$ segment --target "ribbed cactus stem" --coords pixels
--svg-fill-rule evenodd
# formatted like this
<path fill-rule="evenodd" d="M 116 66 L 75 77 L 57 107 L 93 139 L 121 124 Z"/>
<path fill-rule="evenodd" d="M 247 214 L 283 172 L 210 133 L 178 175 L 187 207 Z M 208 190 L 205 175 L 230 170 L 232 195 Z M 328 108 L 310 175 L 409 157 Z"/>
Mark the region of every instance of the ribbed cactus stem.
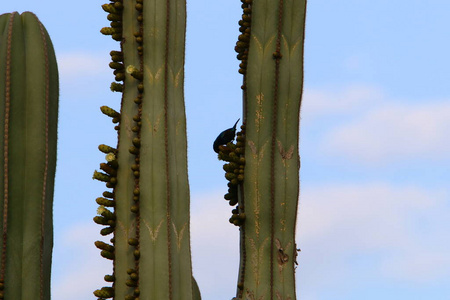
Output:
<path fill-rule="evenodd" d="M 56 153 L 58 102 L 58 76 L 56 59 L 51 41 L 44 27 L 33 13 L 27 12 L 21 14 L 15 13 L 0 15 L 0 128 L 2 135 L 0 147 L 2 154 L 0 158 L 1 174 L 0 210 L 2 235 L 0 241 L 1 260 L 0 277 L 0 299 L 50 299 L 51 256 L 53 243 L 52 209 Z"/>
<path fill-rule="evenodd" d="M 186 5 L 185 0 L 122 0 L 114 0 L 109 4 L 103 5 L 103 9 L 109 13 L 108 18 L 111 22 L 111 29 L 101 29 L 102 33 L 116 38 L 120 33 L 121 51 L 112 51 L 110 67 L 114 70 L 115 79 L 124 83 L 113 82 L 111 90 L 123 92 L 120 113 L 102 106 L 102 112 L 118 121 L 118 150 L 101 145 L 100 149 L 118 163 L 117 172 L 107 172 L 110 163 L 100 165 L 107 174 L 95 171 L 94 177 L 109 184 L 114 177 L 118 181 L 113 187 L 113 202 L 97 199 L 97 203 L 107 204 L 114 208 L 115 222 L 111 227 L 114 232 L 113 245 L 96 244 L 102 251 L 102 256 L 113 259 L 114 269 L 113 296 L 110 289 L 94 291 L 99 298 L 112 296 L 116 299 L 199 299 L 199 293 L 192 276 L 189 224 L 189 191 L 187 173 L 187 151 L 186 124 L 183 89 L 184 75 L 184 57 Z M 109 217 L 102 214 L 93 220 L 104 226 Z"/>
<path fill-rule="evenodd" d="M 237 293 L 237 299 L 296 299 L 294 274 L 297 250 L 295 239 L 295 230 L 299 191 L 299 117 L 303 80 L 303 49 L 306 0 L 242 0 L 244 12 L 241 22 L 241 34 L 235 48 L 241 61 L 239 72 L 244 75 L 244 125 L 242 143 L 236 142 L 235 155 L 245 156 L 245 174 L 244 179 L 238 190 L 238 208 L 233 210 L 232 222 L 240 226 L 241 242 L 241 257 Z M 225 158 L 230 161 L 231 154 L 226 154 Z"/>

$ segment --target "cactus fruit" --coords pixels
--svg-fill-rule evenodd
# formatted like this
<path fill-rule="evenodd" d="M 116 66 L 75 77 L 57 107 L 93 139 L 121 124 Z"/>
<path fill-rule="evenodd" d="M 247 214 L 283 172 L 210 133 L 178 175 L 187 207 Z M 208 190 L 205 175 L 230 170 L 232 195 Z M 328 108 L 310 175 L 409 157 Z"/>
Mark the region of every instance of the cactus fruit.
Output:
<path fill-rule="evenodd" d="M 230 143 L 219 151 L 219 158 L 228 162 L 224 167 L 229 184 L 229 191 L 225 196 L 232 206 L 237 205 L 233 210 L 230 222 L 240 227 L 240 268 L 237 289 L 236 299 L 296 299 L 295 290 L 295 270 L 297 250 L 295 239 L 295 230 L 299 191 L 299 117 L 303 80 L 303 53 L 306 0 L 242 0 L 243 16 L 239 23 L 241 33 L 236 44 L 237 57 L 241 62 L 239 66 L 239 73 L 243 74 L 243 125 L 235 144 Z M 242 159 L 245 168 L 241 168 L 238 164 Z"/>
<path fill-rule="evenodd" d="M 53 239 L 52 213 L 54 178 L 56 163 L 56 150 L 58 107 L 58 75 L 56 59 L 50 38 L 46 30 L 35 15 L 29 12 L 14 13 L 0 15 L 0 104 L 1 158 L 1 190 L 0 209 L 2 237 L 0 239 L 1 263 L 0 274 L 0 299 L 50 299 L 50 280 Z"/>
<path fill-rule="evenodd" d="M 192 276 L 189 223 L 189 191 L 187 173 L 187 148 L 186 125 L 183 90 L 186 4 L 184 0 L 154 0 L 150 1 L 136 0 L 113 0 L 102 6 L 111 24 L 100 32 L 120 42 L 121 51 L 111 51 L 111 66 L 116 81 L 111 84 L 111 90 L 122 93 L 120 113 L 104 105 L 100 110 L 112 120 L 118 133 L 118 143 L 116 148 L 104 145 L 99 146 L 99 150 L 106 154 L 106 163 L 101 164 L 101 171 L 94 171 L 94 178 L 104 182 L 109 190 L 96 200 L 100 207 L 94 221 L 105 226 L 100 233 L 107 235 L 113 233 L 111 244 L 96 243 L 103 256 L 113 260 L 113 275 L 106 277 L 112 286 L 101 288 L 93 293 L 100 299 L 199 299 L 198 288 Z"/>

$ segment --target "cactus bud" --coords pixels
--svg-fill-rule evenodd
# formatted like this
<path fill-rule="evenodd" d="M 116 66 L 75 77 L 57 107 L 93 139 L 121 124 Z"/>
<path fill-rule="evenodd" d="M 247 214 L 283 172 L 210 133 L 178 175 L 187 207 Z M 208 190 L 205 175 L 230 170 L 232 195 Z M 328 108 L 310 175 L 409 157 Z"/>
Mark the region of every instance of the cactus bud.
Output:
<path fill-rule="evenodd" d="M 105 251 L 107 250 L 102 250 L 100 254 L 103 257 L 107 259 L 113 260 L 115 256 L 113 252 Z"/>
<path fill-rule="evenodd" d="M 95 223 L 99 224 L 100 225 L 108 225 L 108 219 L 105 218 L 101 216 L 95 216 L 93 219 Z"/>
<path fill-rule="evenodd" d="M 106 174 L 101 172 L 95 171 L 94 170 L 93 179 L 94 179 L 105 182 L 109 182 L 111 177 Z"/>
<path fill-rule="evenodd" d="M 100 108 L 102 113 L 112 118 L 120 118 L 120 113 L 119 113 L 113 109 L 107 106 L 101 106 Z"/>
<path fill-rule="evenodd" d="M 117 12 L 116 7 L 115 9 L 114 5 L 110 4 L 104 4 L 103 3 L 102 8 L 105 12 L 116 14 Z"/>
<path fill-rule="evenodd" d="M 126 72 L 132 76 L 136 79 L 138 80 L 142 80 L 143 78 L 143 73 L 136 68 L 135 66 L 131 65 L 130 65 L 126 68 Z"/>
<path fill-rule="evenodd" d="M 117 150 L 115 148 L 108 146 L 104 144 L 102 144 L 98 146 L 98 149 L 102 152 L 106 154 L 113 153 L 117 153 Z"/>
<path fill-rule="evenodd" d="M 115 201 L 113 200 L 109 200 L 105 198 L 101 197 L 98 197 L 96 200 L 97 204 L 102 205 L 106 207 L 114 207 L 115 205 Z"/>
<path fill-rule="evenodd" d="M 102 193 L 103 197 L 108 198 L 112 198 L 110 199 L 114 198 L 114 193 L 113 193 L 106 191 Z"/>
<path fill-rule="evenodd" d="M 130 246 L 137 246 L 139 243 L 139 241 L 135 238 L 129 238 L 128 243 Z"/>
<path fill-rule="evenodd" d="M 105 236 L 111 234 L 113 231 L 114 233 L 114 227 L 105 227 L 107 228 L 103 228 L 100 232 L 101 235 Z"/>
<path fill-rule="evenodd" d="M 97 297 L 106 299 L 111 298 L 114 296 L 114 289 L 111 287 L 103 287 L 99 290 L 94 291 L 94 295 Z"/>
<path fill-rule="evenodd" d="M 112 82 L 110 87 L 111 91 L 116 92 L 122 92 L 123 90 L 123 85 L 116 82 Z"/>
<path fill-rule="evenodd" d="M 103 27 L 100 31 L 102 34 L 107 35 L 113 35 L 113 34 L 117 33 L 117 29 L 115 28 L 107 27 Z"/>
<path fill-rule="evenodd" d="M 139 278 L 137 273 L 135 272 L 131 273 L 130 276 L 131 280 L 135 281 L 139 280 L 137 279 Z"/>

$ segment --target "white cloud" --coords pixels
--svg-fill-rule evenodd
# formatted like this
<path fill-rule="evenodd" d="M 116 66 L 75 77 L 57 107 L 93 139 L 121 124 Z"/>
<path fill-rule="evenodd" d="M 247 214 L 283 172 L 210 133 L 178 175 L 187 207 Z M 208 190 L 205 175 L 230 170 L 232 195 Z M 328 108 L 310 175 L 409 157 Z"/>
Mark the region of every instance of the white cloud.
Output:
<path fill-rule="evenodd" d="M 212 192 L 208 194 L 198 195 L 194 196 L 191 200 L 193 207 L 191 211 L 191 236 L 193 263 L 193 272 L 202 293 L 202 299 L 229 300 L 234 296 L 236 288 L 239 263 L 239 228 L 229 223 L 228 220 L 231 216 L 231 211 L 232 207 L 228 205 L 227 201 L 223 199 L 223 192 L 226 192 L 226 186 L 223 191 Z"/>
<path fill-rule="evenodd" d="M 390 104 L 384 102 L 378 107 L 366 111 L 360 115 L 354 117 L 343 125 L 329 131 L 325 136 L 321 147 L 323 151 L 331 155 L 337 155 L 361 162 L 380 163 L 395 160 L 411 159 L 416 157 L 430 159 L 436 159 L 449 158 L 450 148 L 450 140 L 448 136 L 450 128 L 450 101 L 436 103 L 432 102 L 419 104 L 396 103 Z"/>
<path fill-rule="evenodd" d="M 425 100 L 420 103 L 390 98 L 380 89 L 372 86 L 356 85 L 351 85 L 341 89 L 329 87 L 305 90 L 302 105 L 302 133 L 309 137 L 308 141 L 303 140 L 304 145 L 316 147 L 315 151 L 327 157 L 342 157 L 354 162 L 372 165 L 381 165 L 395 161 L 404 161 L 410 159 L 440 160 L 450 159 L 450 140 L 448 136 L 450 129 L 450 100 Z"/>
<path fill-rule="evenodd" d="M 239 260 L 239 229 L 228 222 L 232 209 L 224 199 L 222 191 L 218 191 L 207 194 L 193 196 L 191 201 L 192 205 L 191 212 L 191 246 L 194 276 L 200 287 L 202 299 L 227 300 L 231 299 L 235 293 Z M 92 223 L 86 224 L 77 224 L 55 238 L 55 243 L 52 280 L 52 298 L 57 299 L 75 300 L 84 299 L 92 299 L 93 291 L 104 286 L 108 285 L 103 279 L 104 274 L 111 274 L 112 266 L 111 261 L 105 259 L 100 256 L 100 251 L 93 245 L 96 240 L 108 241 L 110 237 L 105 239 L 98 233 L 101 226 Z"/>
<path fill-rule="evenodd" d="M 74 77 L 85 77 L 96 76 L 103 72 L 107 70 L 110 59 L 108 53 L 97 54 L 93 53 L 85 52 L 71 52 L 69 53 L 62 53 L 57 56 L 58 66 L 59 71 L 61 79 L 71 79 Z"/>
<path fill-rule="evenodd" d="M 297 286 L 302 299 L 325 299 L 320 296 L 324 289 L 337 294 L 367 284 L 367 278 L 373 278 L 377 283 L 403 282 L 419 288 L 435 280 L 447 281 L 450 276 L 450 260 L 448 256 L 450 245 L 447 231 L 450 225 L 447 217 L 450 213 L 446 200 L 450 196 L 444 191 L 431 191 L 415 187 L 400 187 L 379 183 L 380 184 L 302 186 L 297 237 L 298 246 L 302 249 L 298 257 Z M 191 196 L 191 239 L 194 276 L 199 284 L 203 299 L 227 300 L 234 296 L 238 269 L 238 228 L 228 223 L 231 208 L 222 197 L 222 191 Z M 99 226 L 79 224 L 63 234 L 66 238 L 58 240 L 55 262 L 61 270 L 53 281 L 53 295 L 55 299 L 90 299 L 94 290 L 104 285 L 103 275 L 110 273 L 112 263 L 100 257 L 99 252 L 92 243 L 100 237 L 98 233 Z"/>
<path fill-rule="evenodd" d="M 111 97 L 117 98 L 118 96 L 110 92 L 110 83 L 115 79 L 109 66 L 110 58 L 109 53 L 93 53 L 81 52 L 68 52 L 57 55 L 60 83 L 60 97 L 63 102 L 69 99 L 73 99 L 79 102 L 92 102 L 92 98 L 96 100 L 100 98 Z"/>
<path fill-rule="evenodd" d="M 367 284 L 366 278 L 372 278 L 379 282 L 389 282 L 395 280 L 412 284 L 426 284 L 438 279 L 443 280 L 450 278 L 450 260 L 448 256 L 450 245 L 446 231 L 450 225 L 447 217 L 450 211 L 444 200 L 449 198 L 448 192 L 431 191 L 414 187 L 397 187 L 384 184 L 371 184 L 351 185 L 330 185 L 310 187 L 303 187 L 299 215 L 298 241 L 302 251 L 299 257 L 300 269 L 299 279 L 300 289 L 309 290 L 326 286 L 335 288 L 347 284 L 354 286 Z"/>
<path fill-rule="evenodd" d="M 357 112 L 372 105 L 384 97 L 384 96 L 381 90 L 375 87 L 367 85 L 351 85 L 344 88 L 337 89 L 332 87 L 318 88 L 307 88 L 304 90 L 301 109 L 302 115 L 302 120 L 306 120 L 308 122 L 319 117 L 329 117 L 329 115 L 339 115 L 353 113 Z"/>
<path fill-rule="evenodd" d="M 93 298 L 93 291 L 102 287 L 108 285 L 103 279 L 104 275 L 112 273 L 112 262 L 100 256 L 100 251 L 95 247 L 94 242 L 100 240 L 108 242 L 108 239 L 103 237 L 99 234 L 100 226 L 91 222 L 88 224 L 77 224 L 70 228 L 60 236 L 55 236 L 55 240 L 52 279 L 52 298 L 57 299 L 76 300 Z"/>

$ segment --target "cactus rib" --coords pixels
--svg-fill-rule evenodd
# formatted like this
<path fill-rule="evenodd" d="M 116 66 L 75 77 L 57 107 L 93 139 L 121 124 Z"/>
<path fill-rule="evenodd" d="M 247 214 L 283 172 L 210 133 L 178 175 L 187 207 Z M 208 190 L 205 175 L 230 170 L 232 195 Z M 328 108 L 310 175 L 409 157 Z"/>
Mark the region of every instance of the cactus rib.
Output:
<path fill-rule="evenodd" d="M 274 245 L 275 238 L 275 234 L 274 230 L 275 226 L 275 188 L 276 190 L 275 181 L 275 155 L 276 133 L 278 118 L 278 105 L 279 91 L 281 48 L 281 35 L 283 11 L 283 0 L 279 0 L 278 5 L 278 20 L 276 36 L 276 49 L 273 55 L 275 62 L 273 101 L 272 110 L 273 108 L 272 119 L 271 146 L 270 159 L 270 212 L 271 210 L 270 219 L 270 245 Z M 272 300 L 274 296 L 274 246 L 270 246 L 270 296 Z"/>
<path fill-rule="evenodd" d="M 5 97 L 4 104 L 5 102 L 4 115 L 4 135 L 3 139 L 4 147 L 4 154 L 3 161 L 4 159 L 3 174 L 4 180 L 3 195 L 4 193 L 3 202 L 3 221 L 2 244 L 1 267 L 0 281 L 3 285 L 5 281 L 6 261 L 6 253 L 8 225 L 8 215 L 9 193 L 9 167 L 8 163 L 9 153 L 9 121 L 10 117 L 11 95 L 11 64 L 9 63 L 11 60 L 11 51 L 13 20 L 15 13 L 13 13 L 9 21 L 7 32 L 6 60 L 8 63 L 6 64 L 5 81 Z"/>
<path fill-rule="evenodd" d="M 172 300 L 172 254 L 171 250 L 172 246 L 171 244 L 172 240 L 171 235 L 171 198 L 170 194 L 171 188 L 169 162 L 168 120 L 168 80 L 169 70 L 168 66 L 169 56 L 169 45 L 170 41 L 169 37 L 170 29 L 170 0 L 166 0 L 165 44 L 164 55 L 164 135 L 165 133 L 164 141 L 165 163 L 166 185 L 166 212 L 167 219 L 166 223 L 167 237 L 168 263 L 168 267 L 169 299 Z"/>

